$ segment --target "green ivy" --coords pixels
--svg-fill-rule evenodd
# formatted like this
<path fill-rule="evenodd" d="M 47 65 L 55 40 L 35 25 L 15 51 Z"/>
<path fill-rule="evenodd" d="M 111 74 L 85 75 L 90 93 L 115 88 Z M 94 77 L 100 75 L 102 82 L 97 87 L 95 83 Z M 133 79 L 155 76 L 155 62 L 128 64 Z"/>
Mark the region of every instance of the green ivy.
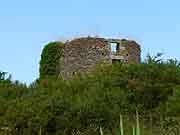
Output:
<path fill-rule="evenodd" d="M 47 44 L 44 48 L 41 55 L 40 68 L 40 77 L 41 79 L 44 78 L 51 76 L 56 77 L 58 76 L 60 68 L 60 58 L 64 57 L 63 56 L 63 52 L 64 44 L 61 42 L 51 42 Z"/>

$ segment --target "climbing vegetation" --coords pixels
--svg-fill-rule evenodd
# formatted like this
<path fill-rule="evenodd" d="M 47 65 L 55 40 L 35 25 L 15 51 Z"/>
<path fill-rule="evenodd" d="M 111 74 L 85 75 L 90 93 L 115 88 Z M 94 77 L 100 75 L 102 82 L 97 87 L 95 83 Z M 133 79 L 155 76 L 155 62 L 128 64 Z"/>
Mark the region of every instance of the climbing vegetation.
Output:
<path fill-rule="evenodd" d="M 64 44 L 61 42 L 51 42 L 47 44 L 44 48 L 41 55 L 40 66 L 40 76 L 41 80 L 42 78 L 51 77 L 49 76 L 57 77 L 59 73 L 60 67 L 60 58 L 64 57 L 63 56 L 63 50 Z"/>

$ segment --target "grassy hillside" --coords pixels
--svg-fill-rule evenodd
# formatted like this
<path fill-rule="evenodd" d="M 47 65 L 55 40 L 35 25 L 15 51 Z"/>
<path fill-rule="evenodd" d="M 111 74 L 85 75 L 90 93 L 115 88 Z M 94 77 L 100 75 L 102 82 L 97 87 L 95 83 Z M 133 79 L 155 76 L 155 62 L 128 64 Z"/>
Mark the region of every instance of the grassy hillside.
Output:
<path fill-rule="evenodd" d="M 52 77 L 48 77 L 42 80 L 38 80 L 30 85 L 29 87 L 18 82 L 13 82 L 5 80 L 0 80 L 0 127 L 8 127 L 9 133 L 21 135 L 36 135 L 40 134 L 45 135 L 95 135 L 100 133 L 99 130 L 101 126 L 105 134 L 119 134 L 119 117 L 120 112 L 124 118 L 124 127 L 127 132 L 131 133 L 130 129 L 135 121 L 135 112 L 138 111 L 140 116 L 140 125 L 143 135 L 148 134 L 152 134 L 156 128 L 161 128 L 166 129 L 180 124 L 179 118 L 180 106 L 180 63 L 175 60 L 162 61 L 156 57 L 152 57 L 148 56 L 146 60 L 140 64 L 127 64 L 119 63 L 111 65 L 100 65 L 91 73 L 84 75 L 79 74 L 72 79 L 67 81 L 60 79 L 56 79 Z"/>

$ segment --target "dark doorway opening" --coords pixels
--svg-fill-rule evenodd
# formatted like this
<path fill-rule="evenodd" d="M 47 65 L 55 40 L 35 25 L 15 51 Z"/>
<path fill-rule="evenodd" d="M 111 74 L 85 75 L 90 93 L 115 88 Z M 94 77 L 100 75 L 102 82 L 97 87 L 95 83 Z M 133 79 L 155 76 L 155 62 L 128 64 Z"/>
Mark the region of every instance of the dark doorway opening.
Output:
<path fill-rule="evenodd" d="M 123 61 L 120 59 L 112 59 L 112 63 L 119 63 Z"/>

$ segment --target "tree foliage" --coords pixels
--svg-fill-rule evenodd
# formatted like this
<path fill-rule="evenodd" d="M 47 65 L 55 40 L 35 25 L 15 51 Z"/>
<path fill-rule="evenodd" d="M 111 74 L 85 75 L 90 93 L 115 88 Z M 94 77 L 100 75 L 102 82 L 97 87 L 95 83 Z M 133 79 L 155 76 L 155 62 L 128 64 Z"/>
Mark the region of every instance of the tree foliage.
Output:
<path fill-rule="evenodd" d="M 159 114 L 163 116 L 169 116 L 172 114 L 178 116 L 180 109 L 179 101 L 180 95 L 180 63 L 176 60 L 167 60 L 169 61 L 156 60 L 160 57 L 154 58 L 147 57 L 145 61 L 139 64 L 128 64 L 118 63 L 111 65 L 100 65 L 93 71 L 85 75 L 77 75 L 71 80 L 66 80 L 47 78 L 41 79 L 38 83 L 34 83 L 29 87 L 20 83 L 13 83 L 10 85 L 4 85 L 0 86 L 0 125 L 9 127 L 15 129 L 16 134 L 27 135 L 38 134 L 41 130 L 42 134 L 52 135 L 83 134 L 98 134 L 99 130 L 97 129 L 101 126 L 104 130 L 110 134 L 119 126 L 119 114 L 128 115 L 130 120 L 133 120 L 133 115 L 138 109 L 140 116 L 142 115 L 151 112 L 159 119 Z"/>
<path fill-rule="evenodd" d="M 64 44 L 61 42 L 51 42 L 47 44 L 44 48 L 41 55 L 40 66 L 40 76 L 41 80 L 43 78 L 49 77 L 47 76 L 52 76 L 56 77 L 59 73 L 60 67 L 60 58 L 64 57 L 63 56 L 63 50 Z"/>

